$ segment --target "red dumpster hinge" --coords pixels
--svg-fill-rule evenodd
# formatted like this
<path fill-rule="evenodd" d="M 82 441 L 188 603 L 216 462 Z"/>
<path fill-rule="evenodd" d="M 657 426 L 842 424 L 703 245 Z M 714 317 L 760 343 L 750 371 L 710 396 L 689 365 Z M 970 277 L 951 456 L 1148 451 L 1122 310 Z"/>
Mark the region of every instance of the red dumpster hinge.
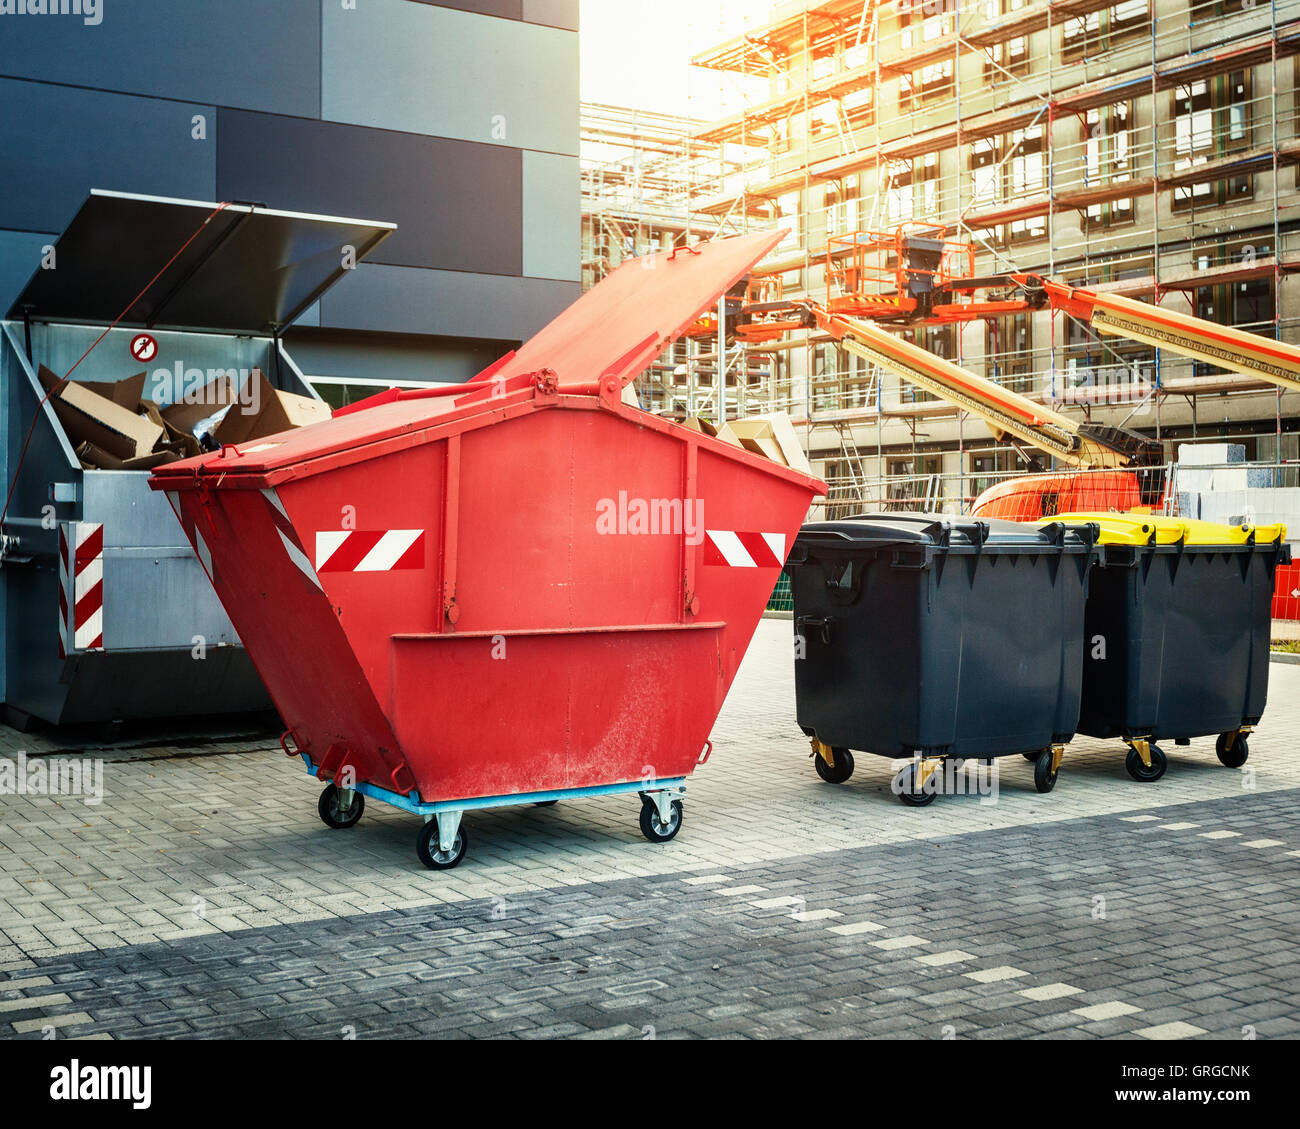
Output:
<path fill-rule="evenodd" d="M 558 396 L 559 387 L 557 374 L 549 368 L 544 368 L 534 373 L 534 385 L 537 398 Z"/>

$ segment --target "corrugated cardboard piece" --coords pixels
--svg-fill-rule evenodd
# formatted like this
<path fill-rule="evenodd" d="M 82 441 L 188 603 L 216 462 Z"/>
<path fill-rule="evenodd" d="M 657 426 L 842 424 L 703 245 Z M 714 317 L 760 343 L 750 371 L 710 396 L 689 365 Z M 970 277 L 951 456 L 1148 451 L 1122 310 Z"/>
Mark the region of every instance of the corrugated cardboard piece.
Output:
<path fill-rule="evenodd" d="M 682 426 L 722 440 L 734 446 L 742 446 L 741 441 L 736 435 L 731 425 L 724 421 L 719 425 L 701 417 L 695 417 L 684 420 Z"/>
<path fill-rule="evenodd" d="M 94 390 L 95 386 L 69 381 L 50 397 L 50 402 L 74 448 L 85 442 L 123 461 L 150 453 L 163 435 L 163 429 L 152 421 L 117 403 L 116 396 L 136 394 L 143 388 L 143 373 L 139 378 L 139 387 L 135 388 L 137 377 L 121 382 L 129 387 L 111 398 Z M 49 392 L 59 385 L 59 378 L 44 365 L 38 370 L 41 382 Z M 113 385 L 98 385 L 103 388 L 114 389 Z"/>
<path fill-rule="evenodd" d="M 274 389 L 263 373 L 256 367 L 240 385 L 229 375 L 222 375 L 179 403 L 163 408 L 153 400 L 143 398 L 145 372 L 117 382 L 64 382 L 44 365 L 39 367 L 39 380 L 50 396 L 50 402 L 84 468 L 144 471 L 177 459 L 200 455 L 205 438 L 210 446 L 244 442 L 330 418 L 331 410 L 323 401 Z"/>
<path fill-rule="evenodd" d="M 792 423 L 785 412 L 731 421 L 730 427 L 743 447 L 777 462 L 810 475 L 811 469 L 809 462 L 803 451 Z"/>

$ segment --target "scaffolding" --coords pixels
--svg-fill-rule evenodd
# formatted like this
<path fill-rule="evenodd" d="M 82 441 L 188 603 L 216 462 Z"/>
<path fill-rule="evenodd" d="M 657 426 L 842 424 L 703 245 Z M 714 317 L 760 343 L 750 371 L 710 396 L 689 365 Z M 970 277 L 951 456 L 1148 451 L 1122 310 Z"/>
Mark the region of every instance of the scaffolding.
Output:
<path fill-rule="evenodd" d="M 1294 342 L 1300 337 L 1300 211 L 1297 62 L 1300 51 L 1300 0 L 977 0 L 816 0 L 778 10 L 769 23 L 697 54 L 696 66 L 765 83 L 767 95 L 718 122 L 677 121 L 674 154 L 646 155 L 648 165 L 678 170 L 668 190 L 676 240 L 783 225 L 791 234 L 762 266 L 788 296 L 830 301 L 854 289 L 848 279 L 859 234 L 922 224 L 974 249 L 974 274 L 1030 271 Z M 757 405 L 788 410 L 804 431 L 811 459 L 838 493 L 858 494 L 891 478 L 917 476 L 958 483 L 1016 471 L 1019 456 L 954 406 L 900 382 L 813 330 L 794 340 L 733 342 L 723 351 L 725 380 L 717 384 L 717 336 L 681 342 L 647 380 L 642 394 L 653 407 L 736 415 Z M 1183 439 L 1231 436 L 1261 459 L 1300 459 L 1300 397 L 1143 344 L 1099 337 L 1067 315 L 1043 310 L 952 326 L 917 326 L 904 331 L 915 343 L 1063 412 L 1090 422 L 1125 424 L 1172 446 Z"/>

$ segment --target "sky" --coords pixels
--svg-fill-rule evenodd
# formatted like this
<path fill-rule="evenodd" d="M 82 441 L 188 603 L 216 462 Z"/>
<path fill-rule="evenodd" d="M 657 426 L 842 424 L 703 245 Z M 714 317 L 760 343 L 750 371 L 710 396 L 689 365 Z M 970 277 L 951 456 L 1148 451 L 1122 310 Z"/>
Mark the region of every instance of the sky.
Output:
<path fill-rule="evenodd" d="M 773 6 L 765 0 L 580 0 L 581 100 L 711 119 L 741 108 L 744 100 L 733 80 L 723 73 L 689 66 L 690 57 L 751 27 L 766 22 Z"/>

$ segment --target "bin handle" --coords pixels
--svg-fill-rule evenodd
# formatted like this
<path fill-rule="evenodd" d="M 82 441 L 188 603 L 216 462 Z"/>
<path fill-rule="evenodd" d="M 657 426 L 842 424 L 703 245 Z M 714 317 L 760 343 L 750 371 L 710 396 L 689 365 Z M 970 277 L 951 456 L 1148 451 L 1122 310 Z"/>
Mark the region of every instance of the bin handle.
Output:
<path fill-rule="evenodd" d="M 830 645 L 835 621 L 833 617 L 822 617 L 802 616 L 796 618 L 795 623 L 796 632 L 802 635 L 807 627 L 817 628 L 821 641 L 824 645 Z"/>

